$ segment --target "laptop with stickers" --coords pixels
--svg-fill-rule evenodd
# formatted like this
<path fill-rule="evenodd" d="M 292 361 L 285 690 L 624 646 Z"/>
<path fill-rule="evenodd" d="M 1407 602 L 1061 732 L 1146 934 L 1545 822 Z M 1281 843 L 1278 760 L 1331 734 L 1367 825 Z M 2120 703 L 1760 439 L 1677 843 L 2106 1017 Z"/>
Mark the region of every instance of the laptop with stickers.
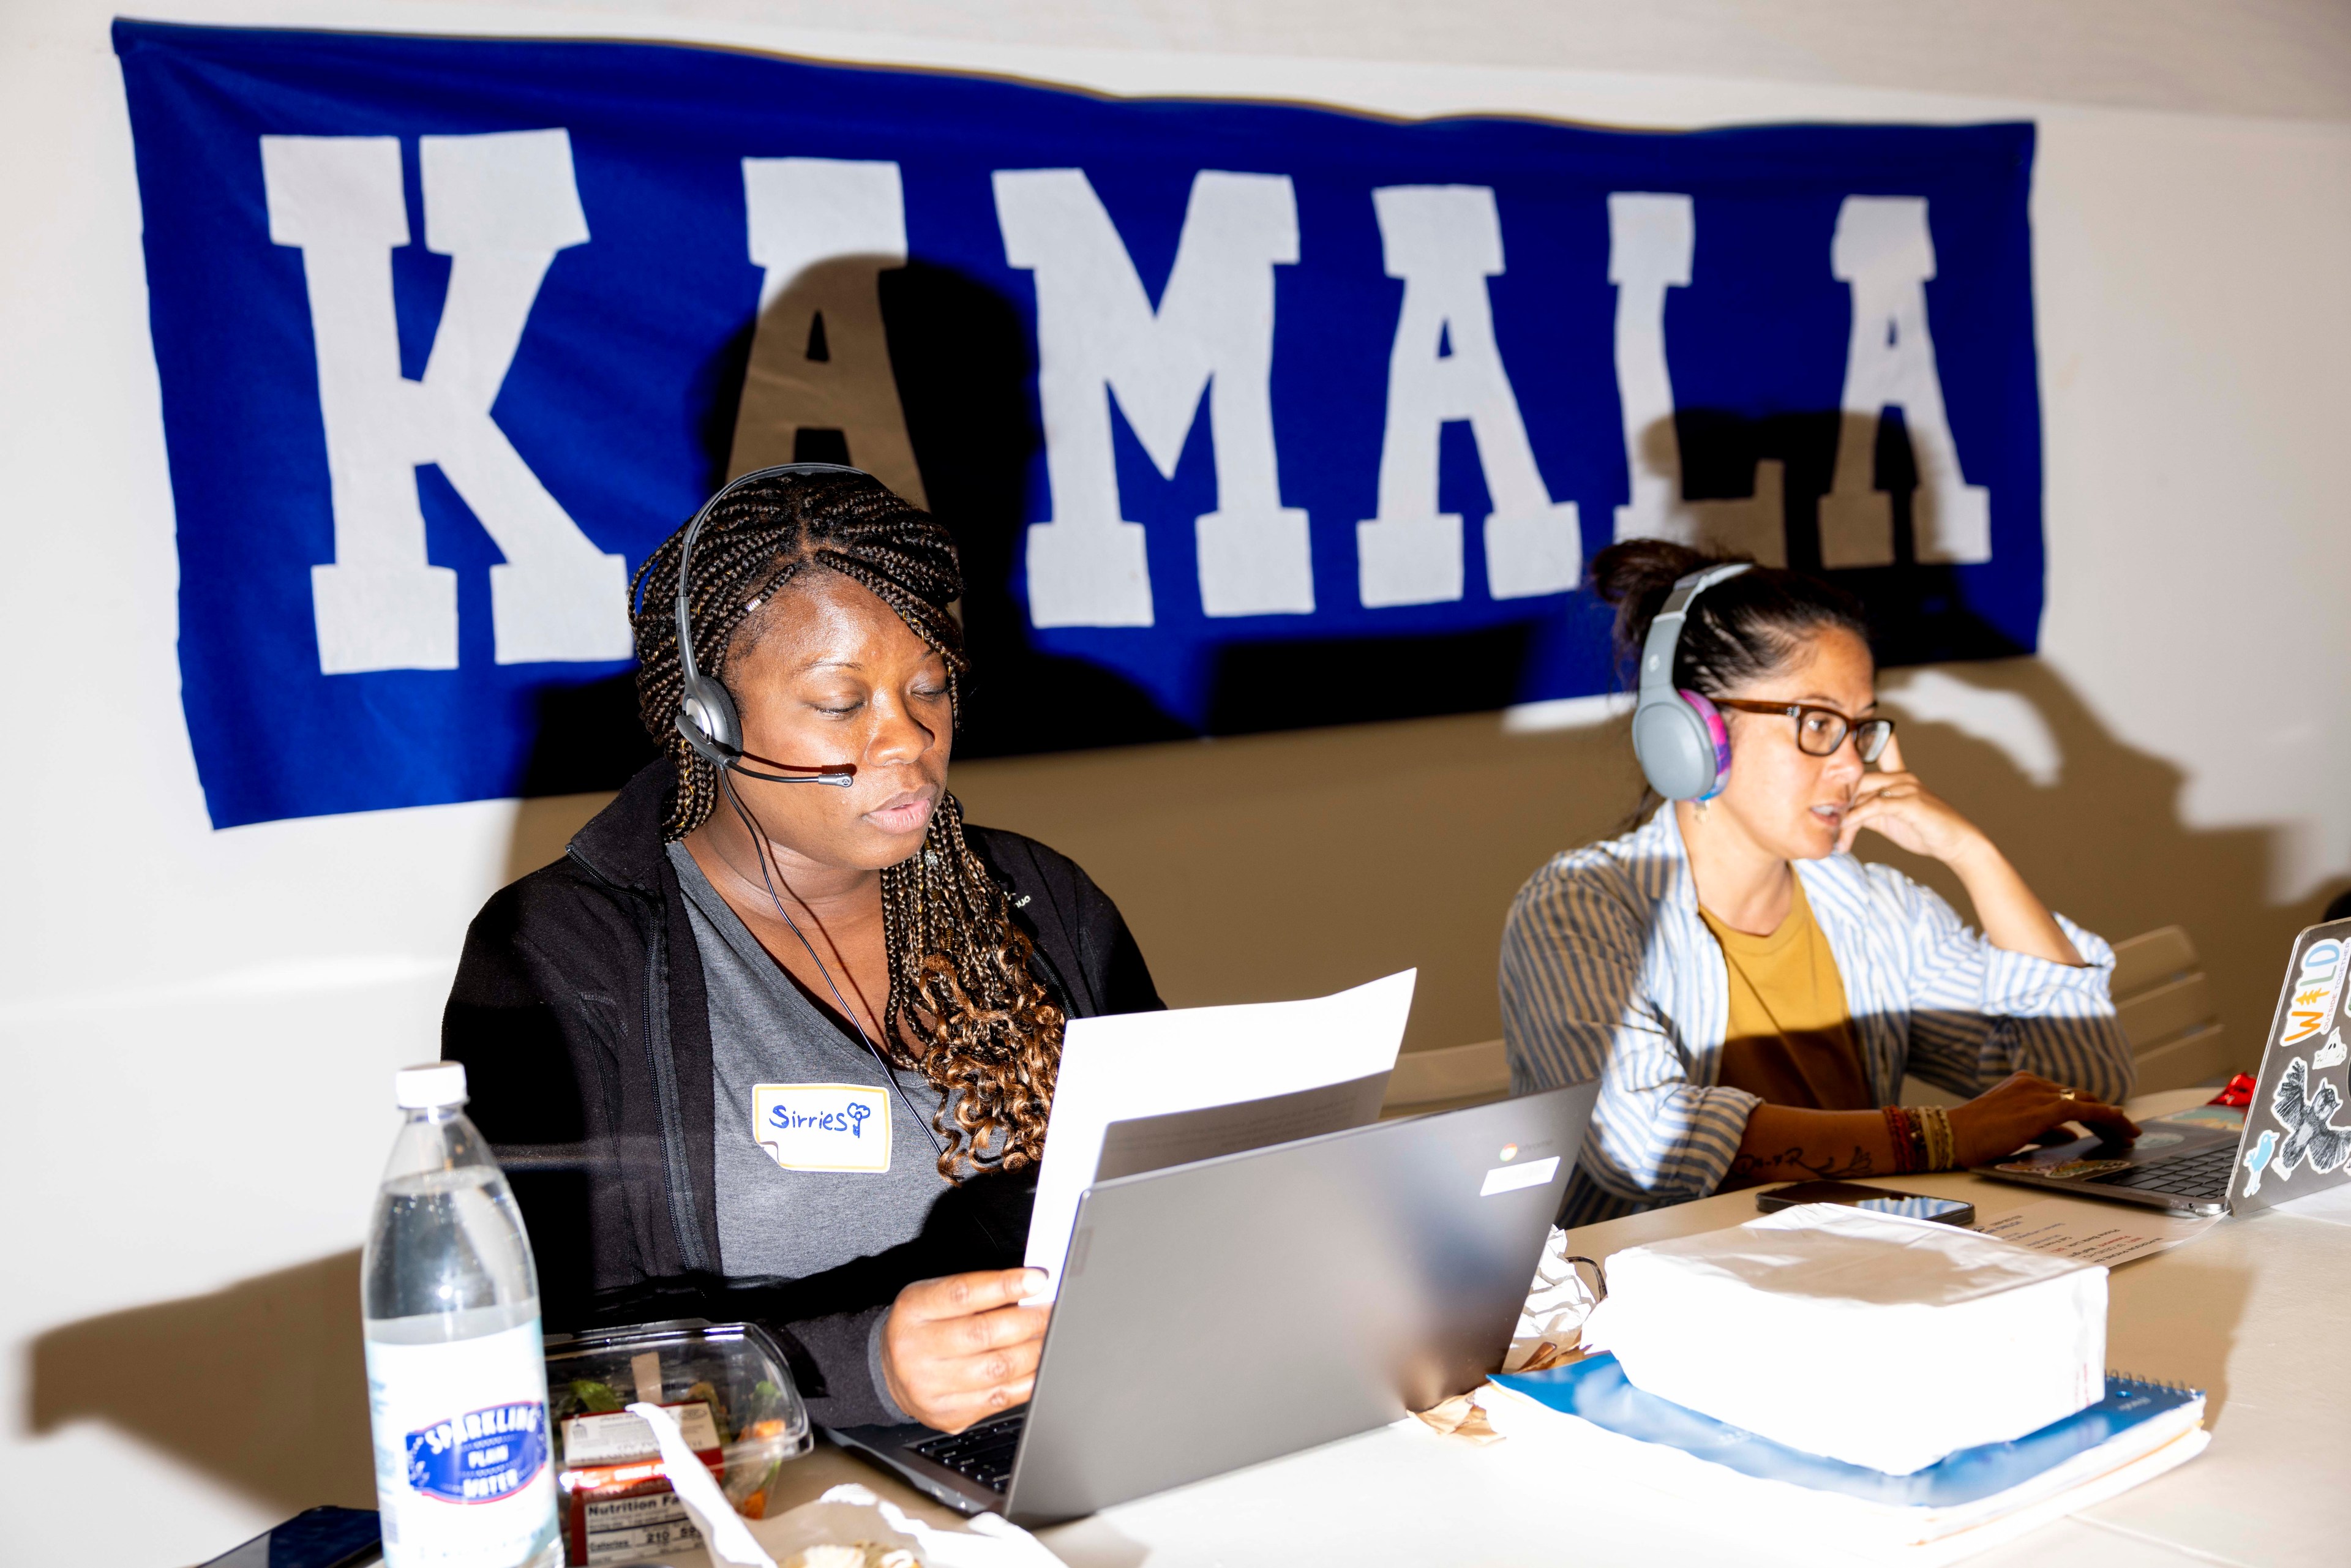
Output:
<path fill-rule="evenodd" d="M 950 1437 L 918 1425 L 830 1430 L 831 1437 L 962 1512 L 998 1511 L 1024 1525 L 1051 1522 L 1375 1427 L 1473 1387 L 1499 1364 L 1577 1157 L 1598 1092 L 1586 1083 L 1457 1111 L 1398 1120 L 1093 1184 L 1082 1196 L 1029 1405 Z"/>
<path fill-rule="evenodd" d="M 2197 1215 L 2241 1214 L 2351 1181 L 2351 1126 L 2340 1119 L 2351 1077 L 2345 1029 L 2351 1026 L 2351 996 L 2346 996 L 2346 972 L 2351 972 L 2351 919 L 2305 928 L 2295 940 L 2252 1097 L 2239 1129 L 2224 1108 L 2206 1106 L 2144 1124 L 2140 1138 L 2124 1145 L 2087 1138 L 2020 1153 L 1974 1171 L 1974 1175 Z"/>

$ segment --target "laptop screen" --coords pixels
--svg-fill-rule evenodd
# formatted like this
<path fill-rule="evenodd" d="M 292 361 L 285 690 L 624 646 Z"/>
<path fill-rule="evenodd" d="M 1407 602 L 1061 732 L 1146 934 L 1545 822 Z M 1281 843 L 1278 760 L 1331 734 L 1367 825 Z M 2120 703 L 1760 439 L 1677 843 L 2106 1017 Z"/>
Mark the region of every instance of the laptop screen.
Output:
<path fill-rule="evenodd" d="M 2339 1185 L 2351 1176 L 2351 1118 L 2344 1114 L 2351 1077 L 2345 1030 L 2350 1023 L 2351 919 L 2307 928 L 2296 938 L 2263 1057 L 2231 1186 L 2231 1210 L 2241 1215 Z"/>

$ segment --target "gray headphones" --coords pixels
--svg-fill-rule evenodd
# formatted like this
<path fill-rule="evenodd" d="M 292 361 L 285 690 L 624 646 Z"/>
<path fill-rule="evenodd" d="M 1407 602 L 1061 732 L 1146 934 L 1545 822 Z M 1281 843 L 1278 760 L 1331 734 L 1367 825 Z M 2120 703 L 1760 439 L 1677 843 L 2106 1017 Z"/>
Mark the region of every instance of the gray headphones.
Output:
<path fill-rule="evenodd" d="M 1716 706 L 1699 692 L 1674 687 L 1673 674 L 1679 639 L 1692 603 L 1707 588 L 1751 570 L 1752 562 L 1731 562 L 1707 568 L 1677 580 L 1647 633 L 1644 647 L 1633 726 L 1634 752 L 1650 786 L 1667 800 L 1706 800 L 1721 789 L 1731 763 L 1727 726 Z"/>
<path fill-rule="evenodd" d="M 740 720 L 730 695 L 719 682 L 700 674 L 695 653 L 689 602 L 690 568 L 698 535 L 708 516 L 726 497 L 750 483 L 780 476 L 833 473 L 869 477 L 864 471 L 839 464 L 795 463 L 768 467 L 745 474 L 723 486 L 690 520 L 681 545 L 674 612 L 682 670 L 682 695 L 673 725 L 695 752 L 716 767 L 770 782 L 811 782 L 847 788 L 853 782 L 854 768 L 844 765 L 816 767 L 788 774 L 762 772 L 745 767 Z M 769 767 L 793 768 L 799 765 L 773 763 L 764 758 L 752 758 Z"/>

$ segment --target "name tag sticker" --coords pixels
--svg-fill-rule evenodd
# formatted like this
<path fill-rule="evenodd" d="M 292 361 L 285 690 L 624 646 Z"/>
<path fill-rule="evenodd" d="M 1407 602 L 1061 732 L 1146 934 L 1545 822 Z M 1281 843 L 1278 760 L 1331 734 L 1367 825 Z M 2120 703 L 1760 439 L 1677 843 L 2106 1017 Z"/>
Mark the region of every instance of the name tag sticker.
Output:
<path fill-rule="evenodd" d="M 1561 1162 L 1557 1155 L 1520 1166 L 1508 1165 L 1493 1167 L 1486 1174 L 1479 1196 L 1486 1197 L 1549 1184 Z"/>
<path fill-rule="evenodd" d="M 754 1085 L 751 1110 L 753 1135 L 782 1168 L 797 1171 L 883 1173 L 890 1168 L 892 1131 L 887 1088 L 834 1083 Z"/>

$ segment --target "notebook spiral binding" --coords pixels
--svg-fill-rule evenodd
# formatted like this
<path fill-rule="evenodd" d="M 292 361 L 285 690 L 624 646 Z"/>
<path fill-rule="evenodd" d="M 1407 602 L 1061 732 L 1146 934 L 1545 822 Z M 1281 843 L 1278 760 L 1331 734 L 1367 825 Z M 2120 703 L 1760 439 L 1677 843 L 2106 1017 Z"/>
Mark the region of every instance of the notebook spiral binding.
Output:
<path fill-rule="evenodd" d="M 2110 1380 L 2183 1396 L 2192 1396 L 2203 1392 L 2190 1385 L 2165 1379 L 2147 1377 L 2125 1371 L 2110 1368 L 2105 1373 Z"/>

